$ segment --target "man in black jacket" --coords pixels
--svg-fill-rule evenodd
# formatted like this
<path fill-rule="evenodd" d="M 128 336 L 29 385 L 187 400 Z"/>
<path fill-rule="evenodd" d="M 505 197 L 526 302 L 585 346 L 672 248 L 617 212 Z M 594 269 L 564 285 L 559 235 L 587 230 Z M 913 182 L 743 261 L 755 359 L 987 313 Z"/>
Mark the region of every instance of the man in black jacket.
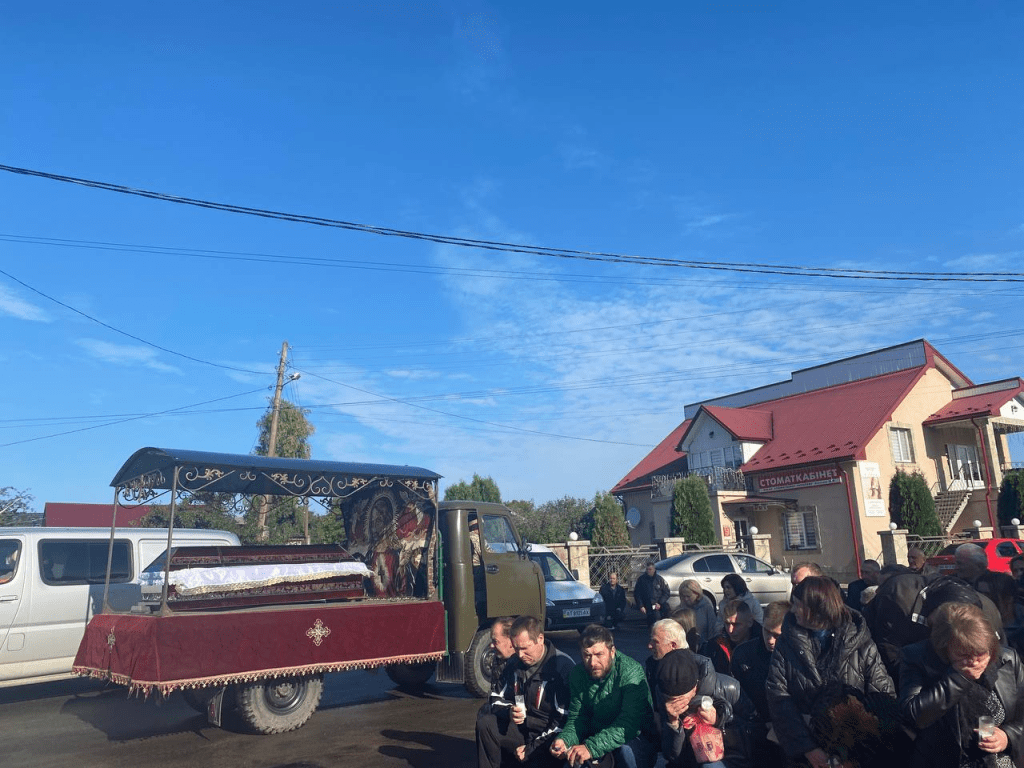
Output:
<path fill-rule="evenodd" d="M 623 619 L 627 603 L 625 590 L 618 582 L 618 574 L 614 571 L 609 573 L 607 582 L 600 587 L 600 594 L 605 604 L 606 620 L 614 630 L 618 624 Z"/>
<path fill-rule="evenodd" d="M 541 621 L 532 616 L 521 616 L 514 621 L 510 630 L 513 647 L 517 655 L 505 668 L 497 688 L 491 695 L 491 713 L 478 716 L 476 728 L 478 764 L 481 768 L 498 768 L 505 762 L 522 762 L 532 765 L 557 765 L 561 762 L 549 755 L 548 747 L 565 722 L 569 701 L 569 675 L 575 665 L 571 658 L 557 649 L 544 638 Z"/>
<path fill-rule="evenodd" d="M 669 608 L 668 603 L 670 592 L 667 584 L 662 576 L 656 572 L 655 565 L 651 563 L 647 565 L 645 573 L 639 577 L 634 587 L 634 594 L 637 606 L 646 617 L 649 628 L 660 619 L 669 618 Z"/>

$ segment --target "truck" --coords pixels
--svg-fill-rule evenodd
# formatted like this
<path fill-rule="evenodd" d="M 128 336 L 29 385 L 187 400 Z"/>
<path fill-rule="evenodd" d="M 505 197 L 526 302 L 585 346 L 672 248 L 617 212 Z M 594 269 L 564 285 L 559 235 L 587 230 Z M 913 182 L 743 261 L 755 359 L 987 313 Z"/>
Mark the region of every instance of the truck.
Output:
<path fill-rule="evenodd" d="M 292 730 L 304 724 L 318 707 L 326 672 L 383 668 L 399 686 L 422 686 L 433 676 L 437 682 L 463 684 L 473 695 L 486 696 L 490 685 L 490 625 L 496 617 L 528 614 L 545 620 L 545 583 L 539 565 L 529 558 L 530 547 L 517 532 L 511 512 L 503 505 L 470 501 L 438 501 L 438 473 L 418 467 L 293 459 L 147 447 L 133 453 L 111 481 L 115 496 L 112 530 L 116 529 L 118 504 L 150 503 L 169 492 L 167 556 L 156 573 L 158 590 L 129 610 L 117 610 L 109 603 L 109 562 L 101 609 L 89 622 L 75 659 L 74 672 L 127 686 L 130 692 L 165 697 L 182 690 L 186 700 L 218 726 L 225 710 L 234 708 L 250 731 L 266 734 Z M 343 532 L 333 548 L 283 547 L 199 548 L 174 546 L 176 507 L 198 493 L 294 498 L 321 503 Z"/>

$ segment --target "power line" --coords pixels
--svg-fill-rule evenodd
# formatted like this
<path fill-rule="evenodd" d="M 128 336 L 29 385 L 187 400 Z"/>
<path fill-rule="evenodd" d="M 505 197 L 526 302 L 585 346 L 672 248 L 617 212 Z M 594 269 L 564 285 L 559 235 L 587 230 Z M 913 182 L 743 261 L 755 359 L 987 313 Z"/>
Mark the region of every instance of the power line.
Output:
<path fill-rule="evenodd" d="M 476 249 L 602 262 L 761 274 L 776 274 L 794 276 L 901 281 L 952 282 L 1024 282 L 1024 272 L 973 272 L 965 273 L 876 270 L 762 263 L 689 260 L 665 257 L 655 257 L 521 244 L 399 229 L 342 220 L 225 203 L 181 196 L 99 181 L 0 164 L 0 171 L 162 201 L 226 212 L 391 237 L 396 237 Z"/>
<path fill-rule="evenodd" d="M 142 419 L 149 417 L 171 414 L 186 409 L 243 396 L 266 390 L 266 386 L 254 390 L 183 406 L 156 412 L 134 416 L 71 430 L 0 444 L 0 448 L 13 446 L 86 431 Z"/>
<path fill-rule="evenodd" d="M 21 280 L 8 272 L 0 269 L 1 274 L 36 294 L 109 330 L 153 348 L 190 361 L 227 370 L 267 376 L 267 371 L 258 371 L 230 366 L 198 358 L 167 348 L 111 325 L 51 296 Z"/>

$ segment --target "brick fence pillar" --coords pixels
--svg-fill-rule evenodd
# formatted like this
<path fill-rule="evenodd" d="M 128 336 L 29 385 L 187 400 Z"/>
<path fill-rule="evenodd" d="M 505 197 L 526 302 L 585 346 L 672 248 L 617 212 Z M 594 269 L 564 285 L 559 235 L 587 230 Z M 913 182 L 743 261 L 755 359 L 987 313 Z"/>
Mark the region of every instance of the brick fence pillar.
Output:
<path fill-rule="evenodd" d="M 685 538 L 681 537 L 667 537 L 669 538 L 657 539 L 656 543 L 659 547 L 660 559 L 666 559 L 673 556 L 682 554 L 684 551 Z"/>
<path fill-rule="evenodd" d="M 906 529 L 891 529 L 878 532 L 882 546 L 882 565 L 900 564 L 905 565 L 908 561 L 908 548 L 907 537 L 910 531 Z"/>
<path fill-rule="evenodd" d="M 582 584 L 590 585 L 589 550 L 590 544 L 589 540 L 566 541 L 567 555 L 567 565 L 570 571 L 576 570 L 578 573 L 578 579 Z"/>

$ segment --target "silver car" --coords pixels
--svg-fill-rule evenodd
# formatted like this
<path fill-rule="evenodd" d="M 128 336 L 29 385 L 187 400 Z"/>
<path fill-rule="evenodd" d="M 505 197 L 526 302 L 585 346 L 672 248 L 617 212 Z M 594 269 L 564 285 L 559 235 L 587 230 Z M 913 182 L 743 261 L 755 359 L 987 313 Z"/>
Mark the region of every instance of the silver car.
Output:
<path fill-rule="evenodd" d="M 545 579 L 546 601 L 546 630 L 581 629 L 589 624 L 603 622 L 605 611 L 603 599 L 600 594 L 577 580 L 575 573 L 571 573 L 550 549 L 542 545 L 533 544 L 529 552 L 529 557 L 540 566 Z"/>
<path fill-rule="evenodd" d="M 748 554 L 736 552 L 689 552 L 662 560 L 655 565 L 656 570 L 665 580 L 671 592 L 669 604 L 673 610 L 679 606 L 678 588 L 681 582 L 691 579 L 697 580 L 705 591 L 713 596 L 716 604 L 724 598 L 720 580 L 728 573 L 737 573 L 743 578 L 749 591 L 753 593 L 762 605 L 775 601 L 788 600 L 791 586 L 789 574 L 774 566 Z"/>

